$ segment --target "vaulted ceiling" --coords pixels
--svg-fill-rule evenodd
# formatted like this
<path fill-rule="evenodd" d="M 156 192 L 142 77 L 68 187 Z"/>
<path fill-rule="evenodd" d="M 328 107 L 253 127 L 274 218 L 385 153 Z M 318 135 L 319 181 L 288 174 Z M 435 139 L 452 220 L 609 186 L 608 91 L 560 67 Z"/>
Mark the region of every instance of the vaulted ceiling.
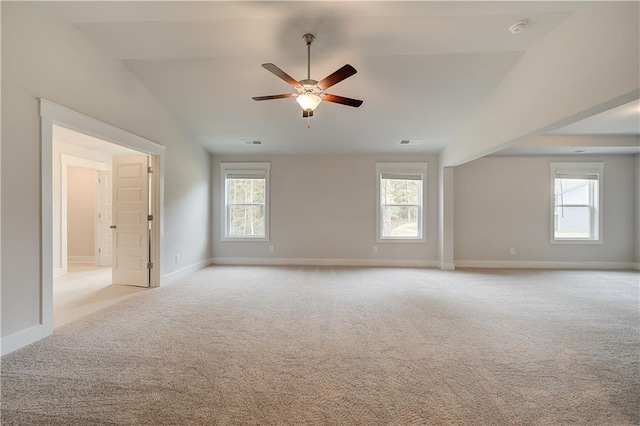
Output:
<path fill-rule="evenodd" d="M 270 153 L 439 152 L 527 50 L 584 5 L 577 2 L 318 2 L 46 2 L 41 6 L 78 27 L 122 62 L 165 104 L 199 143 L 212 153 Z M 318 81 L 348 62 L 359 72 L 328 90 L 332 93 L 365 100 L 359 109 L 323 102 L 317 109 L 309 127 L 294 99 L 255 102 L 251 96 L 291 93 L 292 88 L 259 66 L 270 61 L 298 80 L 306 77 L 306 48 L 301 36 L 309 31 L 317 37 L 312 47 L 311 76 Z M 526 31 L 513 35 L 508 30 L 515 21 L 528 21 Z M 242 139 L 262 140 L 260 147 L 242 145 Z M 399 146 L 401 139 L 422 140 L 419 145 Z"/>

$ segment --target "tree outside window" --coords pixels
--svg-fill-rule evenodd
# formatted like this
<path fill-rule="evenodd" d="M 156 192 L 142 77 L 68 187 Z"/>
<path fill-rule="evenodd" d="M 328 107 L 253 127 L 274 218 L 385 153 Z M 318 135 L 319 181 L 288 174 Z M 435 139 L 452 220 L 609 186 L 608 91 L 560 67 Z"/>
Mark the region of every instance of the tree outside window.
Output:
<path fill-rule="evenodd" d="M 377 215 L 378 233 L 377 237 L 378 241 L 405 240 L 424 241 L 423 223 L 424 219 L 424 209 L 423 202 L 427 163 L 377 163 L 376 168 L 378 183 L 378 210 Z"/>
<path fill-rule="evenodd" d="M 224 192 L 224 217 L 223 240 L 230 241 L 268 241 L 268 195 L 269 163 L 222 163 L 223 188 Z"/>

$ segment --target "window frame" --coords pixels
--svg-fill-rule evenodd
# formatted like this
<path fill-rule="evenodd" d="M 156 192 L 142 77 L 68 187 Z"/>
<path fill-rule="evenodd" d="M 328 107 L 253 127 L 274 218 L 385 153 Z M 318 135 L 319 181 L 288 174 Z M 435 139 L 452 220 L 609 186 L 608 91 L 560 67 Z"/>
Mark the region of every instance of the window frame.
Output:
<path fill-rule="evenodd" d="M 604 162 L 550 162 L 550 244 L 603 244 L 603 223 L 604 175 Z M 592 176 L 596 176 L 595 183 L 597 186 L 597 200 L 587 205 L 580 204 L 576 204 L 575 207 L 590 207 L 590 232 L 593 238 L 560 238 L 555 236 L 555 213 L 556 209 L 555 190 L 555 180 L 563 175 L 574 176 L 579 180 L 581 176 L 586 179 Z M 565 207 L 573 207 L 573 205 L 562 204 Z M 593 186 L 588 190 L 593 191 Z M 593 198 L 592 193 L 589 198 Z"/>
<path fill-rule="evenodd" d="M 424 243 L 427 241 L 426 222 L 426 213 L 425 202 L 427 199 L 427 171 L 428 165 L 424 162 L 404 162 L 400 163 L 376 163 L 375 167 L 376 173 L 376 243 Z M 381 180 L 383 174 L 408 175 L 421 175 L 422 190 L 420 194 L 418 209 L 418 237 L 393 236 L 383 236 L 383 207 L 381 193 Z"/>
<path fill-rule="evenodd" d="M 222 233 L 221 241 L 236 242 L 252 242 L 269 241 L 269 223 L 270 185 L 270 163 L 221 163 L 222 191 Z M 229 214 L 228 187 L 227 176 L 231 174 L 241 174 L 254 175 L 258 178 L 265 178 L 264 211 L 264 236 L 239 236 L 229 235 Z"/>

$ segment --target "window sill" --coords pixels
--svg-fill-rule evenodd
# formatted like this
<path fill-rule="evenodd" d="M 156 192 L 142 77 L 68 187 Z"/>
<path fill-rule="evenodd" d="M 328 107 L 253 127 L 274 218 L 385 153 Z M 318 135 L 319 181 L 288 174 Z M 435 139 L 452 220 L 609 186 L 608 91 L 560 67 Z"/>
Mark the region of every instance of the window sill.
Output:
<path fill-rule="evenodd" d="M 267 242 L 270 240 L 266 237 L 224 237 L 220 239 L 223 242 Z"/>
<path fill-rule="evenodd" d="M 561 245 L 594 245 L 603 244 L 603 243 L 602 239 L 597 240 L 593 240 L 567 239 L 553 239 L 549 242 L 552 244 Z"/>
<path fill-rule="evenodd" d="M 379 236 L 376 240 L 376 243 L 407 243 L 412 244 L 421 243 L 425 243 L 427 242 L 425 238 L 416 239 L 412 239 L 406 238 L 407 239 L 399 238 L 379 238 Z"/>

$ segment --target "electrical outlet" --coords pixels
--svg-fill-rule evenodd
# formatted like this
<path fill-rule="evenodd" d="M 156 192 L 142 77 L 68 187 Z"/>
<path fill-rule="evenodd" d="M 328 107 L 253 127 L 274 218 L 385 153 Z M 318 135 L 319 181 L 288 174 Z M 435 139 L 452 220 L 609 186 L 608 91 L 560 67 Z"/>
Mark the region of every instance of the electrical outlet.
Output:
<path fill-rule="evenodd" d="M 513 255 L 515 254 L 515 248 L 510 248 L 510 254 Z"/>
<path fill-rule="evenodd" d="M 373 254 L 377 254 L 378 250 L 377 251 L 377 246 L 373 246 Z"/>
<path fill-rule="evenodd" d="M 175 263 L 180 263 L 180 254 L 176 254 L 175 257 Z"/>
<path fill-rule="evenodd" d="M 273 245 L 270 245 L 269 247 L 269 251 L 273 253 L 275 250 Z"/>

